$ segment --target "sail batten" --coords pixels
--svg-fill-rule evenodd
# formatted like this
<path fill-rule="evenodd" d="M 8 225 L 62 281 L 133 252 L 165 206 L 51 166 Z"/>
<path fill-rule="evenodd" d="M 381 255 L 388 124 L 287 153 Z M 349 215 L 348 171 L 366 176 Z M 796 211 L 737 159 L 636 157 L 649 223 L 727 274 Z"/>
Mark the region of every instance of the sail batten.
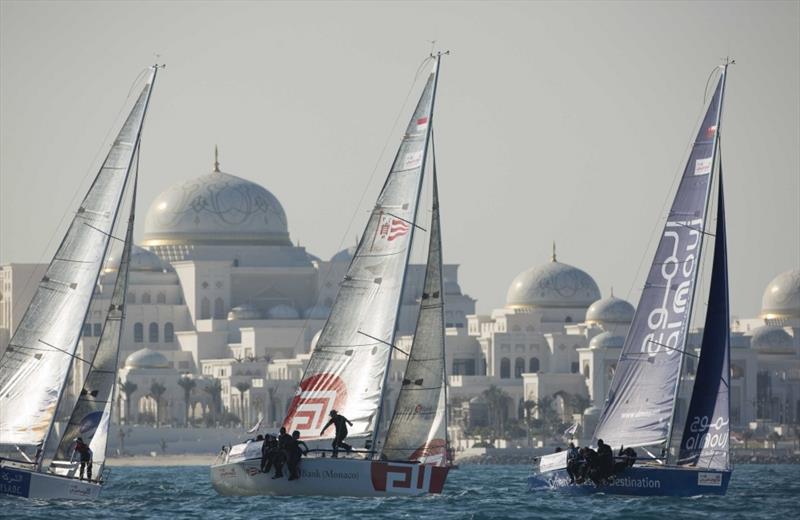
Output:
<path fill-rule="evenodd" d="M 0 445 L 35 446 L 46 440 L 63 394 L 81 332 L 128 180 L 135 147 L 129 145 L 138 141 L 157 70 L 153 69 L 150 77 L 137 98 L 127 118 L 72 221 L 10 342 L 15 348 L 6 351 L 0 359 Z M 56 346 L 53 350 L 32 350 L 41 343 Z M 87 225 L 87 215 L 91 215 L 92 226 Z"/>
<path fill-rule="evenodd" d="M 299 430 L 304 438 L 318 438 L 331 410 L 335 409 L 354 423 L 349 432 L 354 436 L 374 437 L 377 431 L 382 400 L 414 230 L 421 189 L 437 75 L 435 68 L 429 76 L 358 245 L 315 349 L 289 408 L 283 425 L 290 430 Z M 410 136 L 422 131 L 426 137 L 421 140 Z M 333 437 L 333 430 L 328 429 L 326 437 Z"/>
<path fill-rule="evenodd" d="M 718 80 L 697 133 L 662 233 L 629 331 L 625 341 L 603 410 L 594 434 L 594 442 L 602 438 L 608 445 L 636 447 L 662 444 L 668 441 L 674 421 L 676 399 L 691 317 L 704 237 L 708 204 L 716 154 L 725 75 L 724 70 Z"/>

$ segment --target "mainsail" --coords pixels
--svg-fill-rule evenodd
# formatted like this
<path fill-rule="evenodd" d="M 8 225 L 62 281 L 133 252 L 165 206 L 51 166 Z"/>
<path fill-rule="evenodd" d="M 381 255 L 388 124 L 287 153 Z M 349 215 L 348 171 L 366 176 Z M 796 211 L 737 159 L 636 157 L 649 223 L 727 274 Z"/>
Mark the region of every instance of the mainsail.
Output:
<path fill-rule="evenodd" d="M 613 378 L 607 399 L 594 436 L 595 441 L 601 438 L 609 445 L 637 447 L 664 443 L 669 437 L 694 296 L 698 268 L 706 224 L 706 214 L 715 159 L 725 76 L 724 70 L 718 81 L 698 132 L 671 208 Z"/>
<path fill-rule="evenodd" d="M 388 460 L 411 460 L 438 465 L 446 465 L 446 410 L 444 336 L 444 294 L 442 282 L 442 263 L 438 189 L 434 169 L 433 192 L 433 204 L 427 265 L 417 324 L 402 385 L 383 451 Z"/>
<path fill-rule="evenodd" d="M 0 445 L 33 446 L 46 440 L 65 386 L 83 325 L 103 262 L 127 182 L 157 70 L 154 68 L 103 163 L 36 291 L 29 306 L 0 361 Z"/>
<path fill-rule="evenodd" d="M 318 438 L 331 410 L 336 409 L 352 422 L 351 435 L 376 435 L 385 380 L 396 330 L 396 325 L 415 225 L 432 119 L 438 69 L 437 62 L 431 72 L 402 141 L 382 190 L 373 209 L 326 323 L 283 423 L 289 431 L 298 430 L 307 438 Z M 334 434 L 330 428 L 326 437 Z"/>
<path fill-rule="evenodd" d="M 729 427 L 730 339 L 726 233 L 722 173 L 720 169 L 715 245 L 708 306 L 698 366 L 688 414 L 682 438 L 678 464 L 726 470 L 729 466 Z"/>
<path fill-rule="evenodd" d="M 134 180 L 134 194 L 131 200 L 131 211 L 127 227 L 127 231 L 109 307 L 98 344 L 93 357 L 86 359 L 91 364 L 82 389 L 56 451 L 54 461 L 70 460 L 75 439 L 81 436 L 84 442 L 91 445 L 101 443 L 105 452 L 105 439 L 101 438 L 106 436 L 119 358 L 119 345 L 123 327 L 124 309 L 133 236 L 136 181 Z M 93 449 L 95 462 L 104 455 Z"/>

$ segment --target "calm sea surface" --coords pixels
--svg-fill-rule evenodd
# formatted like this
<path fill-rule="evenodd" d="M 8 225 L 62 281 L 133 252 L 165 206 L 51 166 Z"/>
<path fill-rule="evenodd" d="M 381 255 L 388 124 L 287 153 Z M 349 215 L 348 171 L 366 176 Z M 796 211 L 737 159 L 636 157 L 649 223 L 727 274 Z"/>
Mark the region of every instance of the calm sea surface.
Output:
<path fill-rule="evenodd" d="M 218 496 L 210 486 L 206 467 L 115 468 L 110 481 L 97 502 L 34 502 L 16 498 L 0 497 L 0 518 L 82 519 L 211 518 L 230 519 L 283 518 L 338 519 L 448 519 L 559 518 L 575 520 L 618 518 L 673 520 L 685 518 L 800 518 L 800 466 L 782 465 L 759 466 L 743 465 L 736 468 L 726 497 L 667 498 L 632 498 L 597 495 L 581 497 L 567 496 L 557 492 L 529 493 L 525 492 L 528 469 L 523 466 L 466 466 L 450 473 L 444 495 L 421 498 L 391 498 L 387 499 L 260 497 L 230 498 Z"/>

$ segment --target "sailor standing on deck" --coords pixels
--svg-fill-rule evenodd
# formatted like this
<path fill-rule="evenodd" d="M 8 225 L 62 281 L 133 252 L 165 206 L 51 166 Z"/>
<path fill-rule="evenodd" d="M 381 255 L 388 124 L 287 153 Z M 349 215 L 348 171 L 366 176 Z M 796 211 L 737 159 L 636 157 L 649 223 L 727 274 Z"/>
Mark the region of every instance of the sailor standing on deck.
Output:
<path fill-rule="evenodd" d="M 342 441 L 348 436 L 347 425 L 353 426 L 352 422 L 342 415 L 341 415 L 335 410 L 330 411 L 330 419 L 321 430 L 320 435 L 321 437 L 328 427 L 333 424 L 335 428 L 335 436 L 332 443 L 333 451 L 332 457 L 337 459 L 339 446 L 349 452 L 352 451 L 352 446 Z"/>
<path fill-rule="evenodd" d="M 85 470 L 86 470 L 87 478 L 90 482 L 92 479 L 92 451 L 88 445 L 84 443 L 83 438 L 79 437 L 76 440 L 75 448 L 73 452 L 72 460 L 74 460 L 77 453 L 80 457 L 79 479 L 83 480 Z"/>

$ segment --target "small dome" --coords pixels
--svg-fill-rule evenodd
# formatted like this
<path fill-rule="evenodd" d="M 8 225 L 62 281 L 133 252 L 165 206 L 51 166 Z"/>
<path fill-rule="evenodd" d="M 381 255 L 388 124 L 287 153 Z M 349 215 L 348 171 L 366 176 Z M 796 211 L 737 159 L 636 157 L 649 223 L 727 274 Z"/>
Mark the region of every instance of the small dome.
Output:
<path fill-rule="evenodd" d="M 313 352 L 314 351 L 316 347 L 322 332 L 322 328 L 320 330 L 316 332 L 314 336 L 312 338 L 310 344 L 310 348 L 309 352 Z"/>
<path fill-rule="evenodd" d="M 229 311 L 227 319 L 230 320 L 256 320 L 264 318 L 264 314 L 257 306 L 248 303 L 244 303 L 233 308 Z"/>
<path fill-rule="evenodd" d="M 780 274 L 771 281 L 763 293 L 762 302 L 762 318 L 768 319 L 781 318 L 800 318 L 800 269 L 793 269 Z"/>
<path fill-rule="evenodd" d="M 356 245 L 351 247 L 347 248 L 340 251 L 335 254 L 330 258 L 330 262 L 334 263 L 335 262 L 350 263 L 356 250 Z"/>
<path fill-rule="evenodd" d="M 763 353 L 782 354 L 792 354 L 794 351 L 792 336 L 784 329 L 775 325 L 764 325 L 754 330 L 751 339 L 751 348 Z"/>
<path fill-rule="evenodd" d="M 329 316 L 331 309 L 330 307 L 320 304 L 318 304 L 313 306 L 306 309 L 303 314 L 304 318 L 311 319 L 325 319 Z"/>
<path fill-rule="evenodd" d="M 176 184 L 160 194 L 150 205 L 145 220 L 145 246 L 194 244 L 247 244 L 290 245 L 286 215 L 278 199 L 271 193 L 260 185 L 221 171 L 217 162 L 213 172 L 194 179 Z"/>
<path fill-rule="evenodd" d="M 125 361 L 125 367 L 135 369 L 156 369 L 169 368 L 169 362 L 163 354 L 148 348 L 144 348 L 133 353 L 128 356 Z"/>
<path fill-rule="evenodd" d="M 625 337 L 613 334 L 612 332 L 606 331 L 595 336 L 590 340 L 589 347 L 594 349 L 613 348 L 623 348 Z"/>
<path fill-rule="evenodd" d="M 598 416 L 600 415 L 602 411 L 599 407 L 595 406 L 591 406 L 587 408 L 586 408 L 583 413 L 584 417 L 591 417 Z"/>
<path fill-rule="evenodd" d="M 586 318 L 586 322 L 592 322 L 602 324 L 629 324 L 632 322 L 635 310 L 633 306 L 628 302 L 622 299 L 614 297 L 612 293 L 610 297 L 599 300 L 593 303 L 587 311 Z"/>
<path fill-rule="evenodd" d="M 280 304 L 270 308 L 267 312 L 267 317 L 271 319 L 296 319 L 300 318 L 299 312 L 294 308 L 288 305 L 284 304 Z"/>
<path fill-rule="evenodd" d="M 159 256 L 152 252 L 138 246 L 134 246 L 131 253 L 130 267 L 130 271 L 141 272 L 158 272 L 171 271 L 172 269 L 170 265 L 161 260 Z"/>
<path fill-rule="evenodd" d="M 506 298 L 506 305 L 510 307 L 588 307 L 602 297 L 597 285 L 590 275 L 578 268 L 556 261 L 554 257 L 550 263 L 540 266 L 536 266 L 521 273 L 513 280 L 508 290 Z"/>

